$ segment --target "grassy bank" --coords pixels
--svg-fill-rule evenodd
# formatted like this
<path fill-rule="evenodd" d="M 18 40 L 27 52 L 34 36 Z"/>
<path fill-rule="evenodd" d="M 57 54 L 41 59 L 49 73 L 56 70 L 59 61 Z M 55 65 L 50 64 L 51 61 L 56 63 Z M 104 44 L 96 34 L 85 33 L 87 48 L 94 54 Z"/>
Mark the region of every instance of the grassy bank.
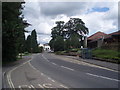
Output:
<path fill-rule="evenodd" d="M 116 51 L 114 50 L 102 49 L 100 48 L 98 49 L 99 48 L 92 50 L 92 58 L 95 59 L 96 59 L 109 62 L 116 63 L 120 63 L 120 51 L 119 53 L 116 49 Z M 55 52 L 56 54 L 61 55 L 66 55 L 75 56 L 79 56 L 77 55 L 81 56 L 81 50 L 79 49 L 72 49 L 65 51 L 61 51 Z"/>
<path fill-rule="evenodd" d="M 113 62 L 120 63 L 120 52 L 118 51 L 113 50 L 99 49 L 95 49 L 91 51 L 93 52 L 92 53 L 93 57 L 104 59 L 106 59 L 111 62 Z"/>

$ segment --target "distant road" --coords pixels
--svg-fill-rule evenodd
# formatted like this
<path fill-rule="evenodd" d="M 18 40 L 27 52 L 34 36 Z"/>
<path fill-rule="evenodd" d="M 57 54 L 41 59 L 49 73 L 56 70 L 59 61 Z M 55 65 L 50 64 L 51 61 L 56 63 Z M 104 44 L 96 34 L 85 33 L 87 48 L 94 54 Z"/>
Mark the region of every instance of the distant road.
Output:
<path fill-rule="evenodd" d="M 118 82 L 120 82 L 120 80 L 118 80 L 118 72 L 112 71 L 110 70 L 97 67 L 91 64 L 91 65 L 81 62 L 78 63 L 80 64 L 74 63 L 73 63 L 75 59 L 71 59 L 73 62 L 68 62 L 69 58 L 68 57 L 66 61 L 62 56 L 61 58 L 55 55 L 48 53 L 44 53 L 42 54 L 38 54 L 34 55 L 32 59 L 23 63 L 23 64 L 14 68 L 8 72 L 7 73 L 6 77 L 9 87 L 14 88 L 12 87 L 19 88 L 118 88 Z"/>

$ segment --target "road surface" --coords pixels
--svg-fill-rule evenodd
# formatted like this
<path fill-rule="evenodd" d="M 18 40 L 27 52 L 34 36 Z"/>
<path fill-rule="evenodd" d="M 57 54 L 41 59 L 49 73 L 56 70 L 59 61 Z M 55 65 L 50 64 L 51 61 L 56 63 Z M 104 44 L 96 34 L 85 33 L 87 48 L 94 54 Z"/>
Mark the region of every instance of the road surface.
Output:
<path fill-rule="evenodd" d="M 118 81 L 118 73 L 117 71 L 102 67 L 86 63 L 80 61 L 76 62 L 75 61 L 74 59 L 66 58 L 60 57 L 62 56 L 57 56 L 53 54 L 49 53 L 44 53 L 40 54 L 37 54 L 32 56 L 32 59 L 26 61 L 20 65 L 13 68 L 8 72 L 7 71 L 5 76 L 6 80 L 6 87 L 9 88 L 118 88 L 118 84 L 120 81 L 119 79 Z"/>

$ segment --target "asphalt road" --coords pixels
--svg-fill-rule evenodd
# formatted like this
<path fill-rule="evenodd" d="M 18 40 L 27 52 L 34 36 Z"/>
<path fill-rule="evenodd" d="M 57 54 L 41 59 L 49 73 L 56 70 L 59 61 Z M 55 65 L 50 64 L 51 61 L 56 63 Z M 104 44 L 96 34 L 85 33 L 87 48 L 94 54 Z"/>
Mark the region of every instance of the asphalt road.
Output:
<path fill-rule="evenodd" d="M 9 87 L 14 88 L 118 88 L 118 83 L 120 83 L 120 80 L 118 80 L 118 72 L 104 68 L 95 66 L 91 64 L 84 63 L 79 61 L 79 65 L 78 63 L 74 63 L 74 58 L 73 60 L 72 58 L 73 62 L 68 62 L 69 58 L 68 57 L 66 61 L 66 58 L 60 57 L 59 58 L 55 55 L 47 53 L 42 53 L 44 54 L 40 54 L 34 55 L 32 59 L 28 61 L 27 61 L 20 65 L 14 68 L 8 72 L 7 73 L 6 77 Z"/>

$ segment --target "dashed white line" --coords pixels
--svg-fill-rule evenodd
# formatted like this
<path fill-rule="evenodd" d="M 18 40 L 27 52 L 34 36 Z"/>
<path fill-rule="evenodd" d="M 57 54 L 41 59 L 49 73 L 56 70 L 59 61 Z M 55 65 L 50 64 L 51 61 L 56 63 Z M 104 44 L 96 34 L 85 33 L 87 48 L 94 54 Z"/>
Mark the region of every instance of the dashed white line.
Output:
<path fill-rule="evenodd" d="M 45 57 L 44 57 L 42 53 L 42 56 L 45 60 L 49 62 L 49 60 Z"/>
<path fill-rule="evenodd" d="M 42 76 L 45 74 L 41 73 Z"/>
<path fill-rule="evenodd" d="M 47 78 L 53 82 L 54 82 L 56 81 L 49 77 Z"/>
<path fill-rule="evenodd" d="M 46 59 L 46 61 L 50 62 L 50 61 Z"/>
<path fill-rule="evenodd" d="M 64 66 L 60 66 L 63 68 L 74 71 L 75 70 Z"/>
<path fill-rule="evenodd" d="M 52 64 L 57 65 L 56 63 L 52 63 Z"/>
<path fill-rule="evenodd" d="M 120 80 L 115 79 L 107 77 L 97 75 L 89 73 L 87 73 L 85 74 L 93 76 L 106 79 L 115 81 L 119 82 Z"/>

